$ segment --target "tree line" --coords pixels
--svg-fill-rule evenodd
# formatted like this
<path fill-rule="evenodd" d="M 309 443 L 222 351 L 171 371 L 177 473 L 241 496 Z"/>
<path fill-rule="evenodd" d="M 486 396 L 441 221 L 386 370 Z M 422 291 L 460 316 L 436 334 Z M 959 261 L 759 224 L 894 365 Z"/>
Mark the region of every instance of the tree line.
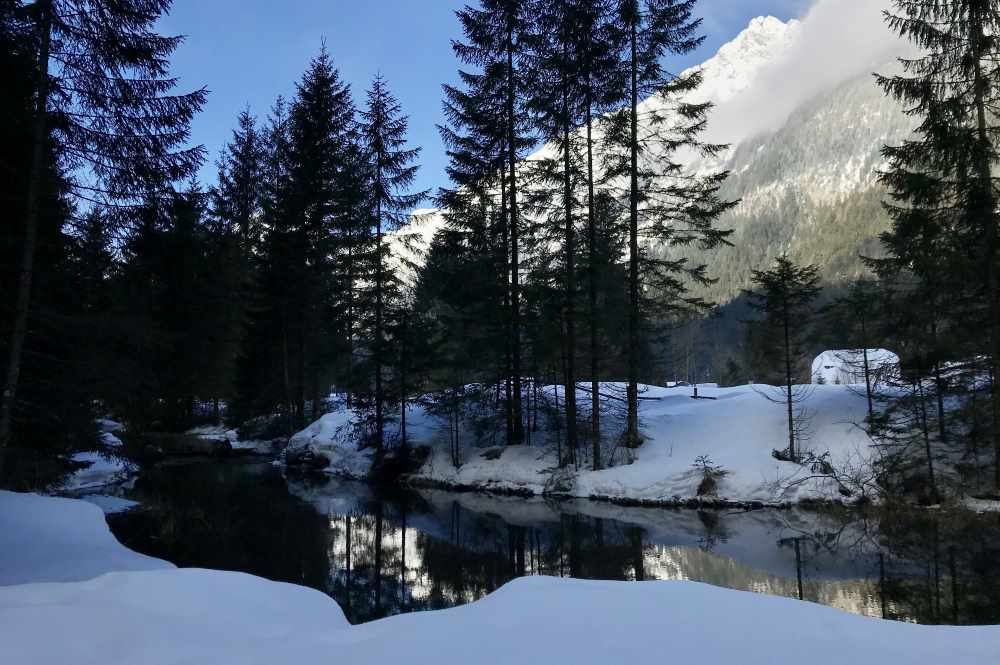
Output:
<path fill-rule="evenodd" d="M 188 145 L 190 121 L 205 102 L 205 90 L 178 94 L 168 63 L 181 38 L 156 35 L 154 27 L 168 0 L 3 0 L 0 5 L 4 98 L 2 197 L 16 223 L 4 237 L 2 285 L 14 298 L 3 307 L 4 383 L 0 416 L 0 448 L 19 473 L 35 473 L 43 460 L 95 445 L 94 415 L 113 412 L 136 431 L 182 430 L 204 419 L 264 420 L 263 430 L 288 436 L 328 410 L 332 393 L 356 411 L 361 445 L 408 452 L 407 411 L 415 401 L 448 422 L 456 443 L 469 424 L 507 445 L 530 443 L 539 426 L 555 435 L 561 464 L 598 468 L 626 459 L 641 442 L 641 384 L 661 381 L 679 328 L 711 309 L 690 287 L 712 284 L 711 260 L 682 259 L 686 247 L 699 257 L 713 257 L 732 237 L 717 222 L 735 203 L 719 195 L 727 173 L 690 173 L 685 166 L 693 155 L 714 156 L 726 148 L 702 140 L 712 105 L 692 102 L 702 72 L 672 72 L 665 59 L 694 51 L 703 41 L 696 0 L 483 0 L 456 12 L 462 36 L 453 42 L 459 81 L 443 88 L 449 186 L 433 193 L 413 190 L 420 149 L 407 144 L 407 117 L 381 76 L 358 101 L 324 47 L 309 64 L 291 99 L 278 98 L 263 121 L 246 109 L 220 157 L 216 182 L 205 190 L 194 179 L 205 151 Z M 996 3 L 985 0 L 899 2 L 888 24 L 921 51 L 898 76 L 877 78 L 884 91 L 906 104 L 917 128 L 911 140 L 884 149 L 890 230 L 882 236 L 884 253 L 867 261 L 872 274 L 819 313 L 830 339 L 853 337 L 860 349 L 884 343 L 904 357 L 900 388 L 877 397 L 868 386 L 870 432 L 880 450 L 922 449 L 933 494 L 935 462 L 960 449 L 979 474 L 989 450 L 1000 459 L 1000 394 L 993 389 L 1000 349 L 995 162 Z M 797 460 L 794 380 L 802 378 L 802 332 L 819 294 L 817 270 L 781 259 L 775 268 L 756 271 L 750 301 L 759 313 L 725 372 L 733 382 L 774 374 L 789 414 L 788 458 Z M 425 199 L 437 205 L 444 221 L 427 248 L 415 252 L 409 214 Z M 904 475 L 898 455 L 881 458 L 882 485 Z M 603 420 L 621 414 L 621 427 Z"/>

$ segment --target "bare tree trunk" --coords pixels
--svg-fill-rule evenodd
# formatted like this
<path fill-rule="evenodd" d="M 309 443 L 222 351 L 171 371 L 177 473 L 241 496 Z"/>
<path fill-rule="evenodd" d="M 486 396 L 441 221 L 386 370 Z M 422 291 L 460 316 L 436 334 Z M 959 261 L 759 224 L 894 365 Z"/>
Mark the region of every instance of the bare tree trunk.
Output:
<path fill-rule="evenodd" d="M 937 496 L 937 492 L 930 435 L 929 430 L 926 405 L 926 399 L 923 384 L 923 374 L 922 369 L 918 369 L 917 383 L 922 432 L 923 436 L 929 480 L 933 500 L 936 501 Z"/>
<path fill-rule="evenodd" d="M 507 188 L 506 176 L 501 175 L 501 188 L 502 242 L 504 254 L 503 267 L 503 299 L 504 315 L 505 388 L 505 445 L 511 445 L 513 439 L 514 427 L 513 423 L 514 419 L 512 399 L 512 344 L 510 275 L 511 275 L 509 234 L 507 225 L 508 213 Z"/>
<path fill-rule="evenodd" d="M 533 397 L 534 403 L 533 418 L 531 426 L 532 431 L 538 431 L 539 396 L 538 393 L 538 376 L 539 372 L 535 369 L 532 387 L 534 396 Z"/>
<path fill-rule="evenodd" d="M 507 29 L 507 106 L 506 110 L 508 163 L 510 182 L 510 231 L 511 253 L 511 343 L 513 380 L 512 393 L 513 444 L 519 444 L 524 440 L 522 405 L 520 327 L 519 228 L 517 192 L 517 179 L 515 113 L 514 38 L 514 24 L 517 17 L 509 17 Z"/>
<path fill-rule="evenodd" d="M 374 613 L 377 618 L 381 613 L 382 572 L 383 556 L 382 542 L 383 528 L 383 503 L 377 500 L 375 514 L 374 555 L 374 573 L 373 577 L 374 591 Z"/>
<path fill-rule="evenodd" d="M 350 613 L 352 592 L 352 562 L 351 558 L 352 550 L 352 516 L 348 513 L 345 517 L 346 527 L 346 572 L 347 592 L 346 596 L 347 602 L 348 613 Z"/>
<path fill-rule="evenodd" d="M 564 235 L 566 270 L 565 288 L 566 366 L 565 370 L 567 438 L 568 464 L 576 464 L 578 442 L 577 435 L 576 406 L 575 342 L 575 235 L 573 225 L 573 209 L 571 171 L 569 93 L 567 75 L 563 74 L 562 86 L 563 164 L 563 198 L 565 221 Z M 564 58 L 567 52 L 564 39 Z"/>
<path fill-rule="evenodd" d="M 283 302 L 282 305 L 282 373 L 285 403 L 285 410 L 288 417 L 288 434 L 292 435 L 292 413 L 293 409 L 292 400 L 290 378 L 290 366 L 288 346 L 287 303 Z"/>
<path fill-rule="evenodd" d="M 407 443 L 406 421 L 407 399 L 406 368 L 407 357 L 406 353 L 407 349 L 407 336 L 408 318 L 406 313 L 404 313 L 402 323 L 403 323 L 400 344 L 400 413 L 401 417 L 400 440 L 400 445 L 402 453 L 402 457 L 405 461 L 408 452 Z"/>
<path fill-rule="evenodd" d="M 384 398 L 382 381 L 383 365 L 383 281 L 382 248 L 383 236 L 381 210 L 381 201 L 377 201 L 376 226 L 377 230 L 376 241 L 376 315 L 374 349 L 375 367 L 376 444 L 376 457 L 381 459 L 384 443 Z M 380 165 L 383 161 L 380 154 L 378 158 Z"/>
<path fill-rule="evenodd" d="M 800 538 L 794 538 L 794 546 L 796 565 L 798 600 L 802 601 L 804 597 L 801 551 Z"/>
<path fill-rule="evenodd" d="M 296 406 L 298 421 L 298 426 L 305 427 L 305 358 L 306 352 L 305 333 L 306 321 L 305 312 L 301 311 L 299 318 L 299 327 L 297 339 L 298 343 L 298 355 L 296 365 Z"/>
<path fill-rule="evenodd" d="M 51 37 L 51 0 L 38 0 L 38 28 L 40 43 L 35 87 L 37 92 L 33 130 L 32 163 L 29 177 L 24 226 L 24 235 L 13 325 L 10 337 L 6 374 L 0 404 L 0 474 L 3 470 L 4 453 L 11 440 L 13 415 L 27 330 L 31 298 L 35 255 L 37 242 L 38 223 L 48 130 L 47 111 L 49 92 L 49 56 Z"/>
<path fill-rule="evenodd" d="M 594 171 L 592 127 L 592 100 L 590 87 L 588 83 L 586 106 L 588 203 L 589 310 L 591 377 L 591 433 L 593 470 L 598 470 L 602 467 L 601 452 L 600 409 L 599 388 L 600 390 L 597 320 L 597 296 L 596 235 Z"/>
<path fill-rule="evenodd" d="M 991 136 L 987 125 L 986 92 L 991 84 L 982 71 L 982 61 L 985 56 L 984 18 L 981 13 L 982 9 L 977 6 L 970 9 L 970 27 L 973 52 L 975 105 L 977 117 L 977 137 L 979 145 L 975 159 L 979 190 L 980 208 L 978 212 L 985 225 L 985 278 L 989 310 L 990 364 L 992 378 L 991 389 L 992 433 L 995 453 L 995 489 L 1000 493 L 1000 390 L 995 383 L 1000 375 L 1000 282 L 997 275 L 997 251 L 996 204 L 993 193 L 992 170 L 987 146 L 991 145 Z"/>
<path fill-rule="evenodd" d="M 629 297 L 628 368 L 628 387 L 627 446 L 636 448 L 639 444 L 638 420 L 639 328 L 639 285 L 638 209 L 639 197 L 638 174 L 638 99 L 637 26 L 638 16 L 634 16 L 630 28 L 631 69 L 630 108 L 630 215 L 629 248 Z"/>
<path fill-rule="evenodd" d="M 937 359 L 938 353 L 938 331 L 936 318 L 932 314 L 931 323 L 931 339 L 934 350 L 935 360 L 933 368 L 935 385 L 935 393 L 937 410 L 938 430 L 939 441 L 943 443 L 947 441 L 947 432 L 944 403 L 944 382 L 940 363 Z M 935 305 L 932 301 L 932 311 Z"/>
<path fill-rule="evenodd" d="M 407 529 L 406 510 L 404 506 L 401 510 L 401 558 L 400 567 L 401 571 L 400 580 L 401 599 L 400 601 L 401 607 L 405 610 L 408 604 L 406 584 L 407 584 L 406 549 L 406 535 Z"/>
<path fill-rule="evenodd" d="M 348 279 L 347 292 L 348 296 L 347 319 L 347 386 L 345 398 L 346 406 L 349 410 L 352 406 L 353 398 L 352 391 L 354 376 L 354 301 L 354 252 L 353 245 L 349 243 L 348 254 Z"/>
<path fill-rule="evenodd" d="M 529 383 L 526 393 L 526 400 L 527 402 L 525 411 L 526 423 L 525 431 L 526 433 L 526 441 L 529 448 L 532 444 L 532 440 L 533 432 L 531 426 L 531 421 L 533 394 L 533 387 L 535 383 L 534 377 L 532 378 Z M 537 399 L 535 399 L 534 408 L 537 409 Z"/>
<path fill-rule="evenodd" d="M 790 322 L 790 314 L 786 306 L 783 313 L 784 349 L 786 376 L 786 392 L 789 447 L 789 456 L 792 461 L 797 461 L 795 442 L 794 412 L 793 401 L 792 368 L 791 357 Z"/>
<path fill-rule="evenodd" d="M 863 365 L 866 388 L 867 408 L 869 424 L 871 423 L 874 417 L 873 390 L 868 350 L 869 342 L 867 335 L 867 324 L 866 319 L 862 316 L 862 321 Z"/>

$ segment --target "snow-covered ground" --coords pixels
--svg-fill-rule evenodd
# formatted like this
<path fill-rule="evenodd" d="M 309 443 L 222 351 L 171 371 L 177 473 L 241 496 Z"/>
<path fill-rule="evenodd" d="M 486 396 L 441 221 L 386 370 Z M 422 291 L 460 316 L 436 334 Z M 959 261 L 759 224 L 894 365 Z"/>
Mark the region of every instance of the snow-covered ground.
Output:
<path fill-rule="evenodd" d="M 634 453 L 634 461 L 598 471 L 559 469 L 555 446 L 539 435 L 535 437 L 545 445 L 499 448 L 466 435 L 458 467 L 453 462 L 446 421 L 435 419 L 419 406 L 412 406 L 407 417 L 409 442 L 430 447 L 430 454 L 423 467 L 409 478 L 412 483 L 511 492 L 661 503 L 695 500 L 704 474 L 694 464 L 701 457 L 723 471 L 714 495 L 700 498 L 723 502 L 757 502 L 776 505 L 812 500 L 842 500 L 841 484 L 807 466 L 776 460 L 772 453 L 787 447 L 787 423 L 784 408 L 766 398 L 777 389 L 761 385 L 726 388 L 699 386 L 699 399 L 693 399 L 691 386 L 665 388 L 645 386 L 639 410 L 645 443 Z M 859 386 L 819 385 L 802 388 L 808 395 L 803 405 L 809 414 L 809 437 L 800 450 L 818 457 L 829 454 L 827 460 L 838 469 L 857 469 L 871 458 L 871 443 L 861 426 L 866 415 L 866 402 Z M 292 438 L 289 451 L 307 451 L 326 458 L 328 473 L 364 479 L 372 461 L 371 449 L 358 450 L 351 411 L 341 409 L 325 416 Z M 612 441 L 623 429 L 620 419 L 604 418 L 605 440 Z M 581 406 L 589 404 L 589 395 L 581 391 L 577 400 Z M 395 425 L 389 425 L 388 438 L 396 437 Z M 609 385 L 604 388 L 610 392 L 622 387 Z"/>
<path fill-rule="evenodd" d="M 666 654 L 681 662 L 832 665 L 847 662 L 973 665 L 993 662 L 1000 649 L 1000 627 L 957 628 L 920 626 L 867 619 L 813 604 L 685 582 L 596 582 L 535 577 L 516 580 L 479 602 L 448 610 L 410 614 L 351 627 L 335 602 L 318 591 L 232 572 L 173 568 L 170 564 L 130 552 L 113 539 L 98 508 L 79 501 L 0 491 L 0 662 L 42 665 L 103 665 L 212 663 L 216 665 L 298 665 L 333 659 L 358 665 L 395 662 L 486 665 L 516 662 L 565 662 L 580 665 L 628 662 L 634 665 L 662 663 Z"/>
<path fill-rule="evenodd" d="M 123 427 L 120 423 L 106 418 L 96 421 L 100 431 L 100 441 L 105 450 L 106 454 L 91 451 L 78 453 L 72 456 L 73 461 L 85 465 L 65 478 L 57 489 L 67 492 L 74 492 L 94 489 L 127 481 L 134 473 L 134 469 L 122 459 L 111 454 L 122 447 L 123 443 L 116 433 L 121 432 Z"/>

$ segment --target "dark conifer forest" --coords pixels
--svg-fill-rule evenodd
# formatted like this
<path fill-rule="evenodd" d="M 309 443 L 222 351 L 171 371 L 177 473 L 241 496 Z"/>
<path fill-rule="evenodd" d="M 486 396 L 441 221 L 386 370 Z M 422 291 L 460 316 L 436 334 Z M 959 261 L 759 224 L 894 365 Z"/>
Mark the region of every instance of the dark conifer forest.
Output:
<path fill-rule="evenodd" d="M 209 96 L 201 81 L 175 79 L 170 62 L 183 37 L 156 32 L 170 0 L 0 0 L 0 203 L 5 211 L 0 253 L 0 486 L 43 488 L 74 468 L 73 454 L 91 450 L 144 464 L 155 440 L 219 422 L 257 439 L 287 439 L 335 408 L 354 409 L 352 439 L 387 475 L 415 470 L 426 454 L 408 435 L 407 416 L 417 404 L 448 432 L 453 464 L 461 466 L 467 437 L 488 446 L 556 445 L 558 467 L 594 470 L 631 463 L 645 442 L 641 408 L 647 386 L 687 383 L 755 384 L 787 410 L 787 439 L 775 442 L 775 457 L 837 475 L 846 494 L 868 485 L 934 502 L 941 496 L 939 465 L 957 469 L 967 489 L 986 496 L 1000 489 L 1000 246 L 997 192 L 1000 5 L 988 0 L 900 0 L 885 21 L 916 54 L 870 82 L 902 106 L 914 130 L 903 143 L 880 146 L 879 200 L 844 200 L 843 216 L 887 218 L 879 236 L 864 239 L 849 258 L 853 269 L 831 277 L 821 256 L 790 255 L 780 238 L 767 246 L 776 261 L 746 266 L 746 243 L 767 240 L 724 225 L 741 200 L 725 187 L 731 173 L 714 167 L 730 147 L 707 139 L 714 105 L 697 100 L 701 70 L 674 71 L 666 61 L 696 51 L 706 35 L 696 0 L 480 0 L 457 12 L 453 48 L 457 80 L 441 89 L 448 184 L 433 192 L 416 189 L 422 148 L 410 141 L 408 113 L 387 77 L 376 76 L 365 89 L 350 86 L 338 69 L 338 44 L 318 45 L 289 96 L 239 114 L 224 150 L 213 156 L 191 142 L 191 123 Z M 825 349 L 864 349 L 865 431 L 882 454 L 865 480 L 804 455 L 810 361 Z M 890 384 L 872 374 L 867 350 L 895 350 L 901 362 Z M 107 416 L 124 423 L 126 447 L 110 452 L 102 446 L 96 421 Z M 444 220 L 423 240 L 413 213 L 421 207 Z M 815 223 L 825 238 L 848 222 L 833 216 Z M 206 182 L 197 176 L 207 159 L 218 173 Z M 722 276 L 730 298 L 712 290 Z"/>

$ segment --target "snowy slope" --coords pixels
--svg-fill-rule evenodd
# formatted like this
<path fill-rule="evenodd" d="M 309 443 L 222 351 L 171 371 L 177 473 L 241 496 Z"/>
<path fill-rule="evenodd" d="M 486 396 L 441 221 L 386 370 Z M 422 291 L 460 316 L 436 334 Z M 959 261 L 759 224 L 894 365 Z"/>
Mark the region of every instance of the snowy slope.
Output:
<path fill-rule="evenodd" d="M 667 504 L 697 499 L 702 472 L 693 465 L 702 456 L 727 472 L 709 500 L 738 503 L 756 502 L 778 505 L 814 500 L 833 501 L 843 499 L 838 482 L 814 472 L 811 467 L 776 460 L 771 452 L 788 447 L 784 408 L 767 399 L 777 389 L 761 385 L 729 388 L 701 387 L 700 395 L 711 399 L 693 400 L 690 387 L 664 388 L 644 386 L 639 416 L 646 441 L 635 453 L 635 462 L 599 471 L 559 469 L 554 440 L 543 440 L 543 432 L 536 433 L 536 446 L 490 447 L 491 441 L 475 441 L 466 428 L 458 467 L 453 462 L 446 422 L 430 417 L 420 406 L 411 406 L 407 419 L 410 444 L 430 447 L 429 459 L 409 480 L 416 484 L 531 494 L 546 494 Z M 803 405 L 811 415 L 810 438 L 800 453 L 829 454 L 829 461 L 838 469 L 859 467 L 871 457 L 870 441 L 861 427 L 868 405 L 857 387 L 841 385 L 812 386 Z M 289 450 L 305 450 L 326 457 L 328 473 L 353 478 L 365 478 L 373 457 L 370 449 L 358 451 L 358 442 L 344 425 L 355 417 L 350 411 L 341 410 L 327 415 L 293 438 Z M 623 422 L 607 416 L 603 420 L 605 441 L 613 441 L 623 429 Z M 577 403 L 586 405 L 590 397 L 581 391 Z M 390 441 L 397 433 L 392 424 L 387 435 Z M 606 385 L 601 390 L 608 392 L 622 387 Z M 552 395 L 555 389 L 547 386 L 542 393 Z"/>

